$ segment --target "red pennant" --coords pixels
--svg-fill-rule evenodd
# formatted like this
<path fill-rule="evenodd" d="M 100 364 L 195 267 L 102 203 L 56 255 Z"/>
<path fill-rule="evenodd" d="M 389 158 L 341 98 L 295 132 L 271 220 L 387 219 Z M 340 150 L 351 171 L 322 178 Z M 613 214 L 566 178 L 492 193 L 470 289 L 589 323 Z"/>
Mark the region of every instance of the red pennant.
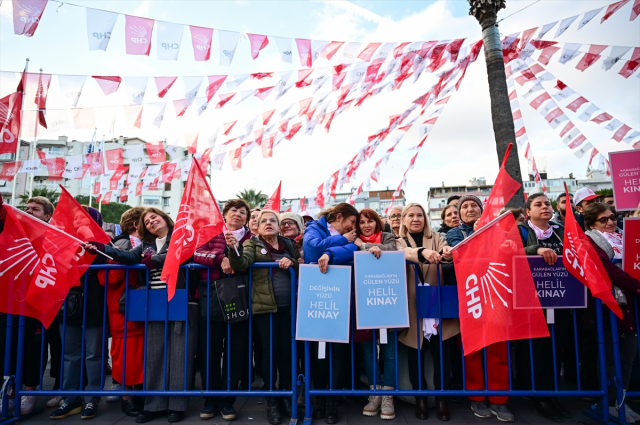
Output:
<path fill-rule="evenodd" d="M 197 160 L 194 157 L 189 173 L 176 219 L 176 225 L 173 231 L 162 272 L 161 279 L 167 283 L 168 298 L 170 301 L 174 297 L 180 265 L 192 257 L 197 248 L 215 236 L 226 230 L 221 212 Z"/>
<path fill-rule="evenodd" d="M 300 39 L 296 38 L 295 41 L 297 46 L 300 59 L 302 66 L 311 67 L 312 65 L 311 42 L 311 40 L 307 39 Z"/>
<path fill-rule="evenodd" d="M 268 87 L 260 88 L 256 89 L 254 96 L 264 101 L 266 97 L 270 94 L 275 87 L 276 86 L 270 86 L 272 87 Z"/>
<path fill-rule="evenodd" d="M 123 155 L 123 148 L 107 150 L 105 152 L 105 160 L 108 170 L 113 171 L 123 166 L 124 162 Z"/>
<path fill-rule="evenodd" d="M 219 96 L 220 100 L 216 106 L 216 110 L 221 108 L 233 98 L 236 94 L 234 91 L 233 93 L 231 93 L 223 94 Z"/>
<path fill-rule="evenodd" d="M 24 35 L 31 38 L 34 34 L 37 28 L 43 13 L 48 3 L 48 0 L 13 0 L 13 13 L 14 33 L 17 35 Z"/>
<path fill-rule="evenodd" d="M 344 43 L 345 42 L 333 41 L 326 46 L 321 54 L 321 57 L 328 60 L 332 60 L 331 59 Z"/>
<path fill-rule="evenodd" d="M 357 58 L 367 62 L 371 60 L 371 59 L 375 53 L 375 51 L 383 44 L 381 43 L 369 43 L 365 48 L 357 57 Z"/>
<path fill-rule="evenodd" d="M 237 120 L 234 120 L 234 121 L 223 124 L 223 130 L 225 131 L 222 133 L 226 136 L 228 135 L 231 130 L 235 125 L 237 122 Z"/>
<path fill-rule="evenodd" d="M 149 157 L 151 164 L 157 164 L 162 163 L 166 161 L 166 156 L 164 148 L 162 142 L 157 143 L 159 144 L 145 143 L 145 148 Z"/>
<path fill-rule="evenodd" d="M 117 91 L 122 80 L 122 78 L 118 76 L 92 76 L 101 88 L 106 96 L 116 92 Z"/>
<path fill-rule="evenodd" d="M 621 8 L 629 2 L 631 0 L 621 0 L 621 1 L 609 5 L 606 10 L 604 15 L 601 20 L 601 24 L 605 22 L 607 20 Z"/>
<path fill-rule="evenodd" d="M 268 111 L 262 113 L 263 122 L 263 126 L 266 126 L 270 120 L 273 115 L 275 111 L 275 109 Z"/>
<path fill-rule="evenodd" d="M 15 162 L 8 162 L 0 164 L 2 166 L 0 172 L 0 181 L 6 181 L 11 182 L 17 173 L 20 169 L 23 161 L 17 161 Z"/>
<path fill-rule="evenodd" d="M 264 209 L 275 211 L 275 212 L 280 213 L 281 207 L 281 187 L 282 183 L 281 180 L 276 190 L 268 200 L 263 208 Z"/>
<path fill-rule="evenodd" d="M 62 175 L 65 170 L 65 159 L 61 157 L 56 158 L 50 158 L 42 160 L 43 164 L 46 165 L 48 172 L 48 176 L 49 180 L 53 181 L 62 180 Z"/>
<path fill-rule="evenodd" d="M 207 99 L 207 103 L 211 101 L 211 99 L 220 88 L 226 79 L 228 75 L 216 75 L 212 76 L 207 76 L 209 83 L 206 90 Z"/>
<path fill-rule="evenodd" d="M 167 93 L 177 79 L 177 77 L 155 77 L 155 80 L 158 92 L 158 97 L 163 98 Z"/>
<path fill-rule="evenodd" d="M 189 153 L 194 154 L 197 152 L 197 146 L 198 142 L 199 132 L 195 132 L 193 133 L 189 133 L 184 135 L 185 139 L 187 143 L 187 148 Z"/>
<path fill-rule="evenodd" d="M 195 61 L 207 61 L 210 59 L 211 47 L 211 43 L 213 35 L 213 29 L 195 26 L 190 26 L 190 30 L 192 38 L 192 42 L 194 53 L 194 57 Z"/>
<path fill-rule="evenodd" d="M 232 169 L 232 171 L 236 171 L 242 168 L 242 147 L 236 149 L 229 152 L 229 156 L 230 162 Z"/>
<path fill-rule="evenodd" d="M 510 176 L 505 169 L 506 162 L 511 149 L 511 144 L 510 144 L 497 177 L 486 204 L 484 207 L 482 215 L 477 224 L 477 229 L 489 223 L 496 217 L 509 201 L 517 192 L 521 186 L 521 185 Z"/>
<path fill-rule="evenodd" d="M 251 34 L 247 33 L 250 42 L 251 48 L 251 55 L 254 60 L 258 58 L 260 51 L 266 47 L 270 43 L 266 35 Z"/>
<path fill-rule="evenodd" d="M 1 99 L 0 100 L 0 154 L 9 153 L 16 154 L 18 146 L 18 141 L 20 137 L 21 119 L 22 92 L 16 92 Z"/>
<path fill-rule="evenodd" d="M 611 281 L 603 266 L 602 262 L 597 254 L 590 241 L 578 224 L 574 216 L 572 208 L 566 210 L 564 239 L 563 244 L 564 248 L 563 263 L 565 267 L 574 277 L 582 282 L 591 292 L 594 297 L 598 298 L 614 312 L 618 318 L 622 319 L 622 313 L 611 292 L 613 290 Z M 565 189 L 568 198 L 568 191 L 565 183 Z"/>
<path fill-rule="evenodd" d="M 458 282 L 459 314 L 461 333 L 465 356 L 469 355 L 497 342 L 512 340 L 548 337 L 549 333 L 544 315 L 540 304 L 521 240 L 513 214 L 504 214 L 457 245 L 452 251 L 455 265 L 455 271 Z M 513 309 L 517 302 L 519 309 Z"/>

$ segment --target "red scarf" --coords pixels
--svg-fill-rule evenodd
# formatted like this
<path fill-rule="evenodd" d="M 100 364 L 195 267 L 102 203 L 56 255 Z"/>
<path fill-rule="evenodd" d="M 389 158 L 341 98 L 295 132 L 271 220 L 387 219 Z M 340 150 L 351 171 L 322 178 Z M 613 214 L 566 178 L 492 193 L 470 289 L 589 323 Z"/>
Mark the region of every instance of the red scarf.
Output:
<path fill-rule="evenodd" d="M 365 243 L 371 243 L 380 244 L 381 242 L 381 237 L 382 231 L 372 234 L 374 235 L 368 236 L 360 235 L 360 239 Z"/>

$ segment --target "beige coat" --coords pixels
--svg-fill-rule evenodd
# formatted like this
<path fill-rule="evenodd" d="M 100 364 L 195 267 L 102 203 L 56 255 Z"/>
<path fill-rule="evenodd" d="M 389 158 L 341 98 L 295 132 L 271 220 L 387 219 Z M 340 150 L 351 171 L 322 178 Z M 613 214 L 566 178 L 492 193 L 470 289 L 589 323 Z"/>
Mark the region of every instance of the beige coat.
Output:
<path fill-rule="evenodd" d="M 416 287 L 414 265 L 407 265 L 406 269 L 410 324 L 410 328 L 402 330 L 398 336 L 398 340 L 405 345 L 417 349 L 417 327 L 418 325 L 416 303 Z M 427 228 L 424 233 L 422 247 L 438 252 L 449 245 L 440 233 L 432 232 Z M 397 240 L 397 249 L 405 251 L 405 259 L 411 262 L 420 263 L 418 256 L 420 248 L 418 248 L 411 236 L 403 232 L 401 227 L 401 235 L 405 234 L 411 246 L 407 246 L 406 241 L 402 237 Z M 445 319 L 440 327 L 443 341 L 457 335 L 460 331 L 459 319 Z M 429 285 L 437 285 L 437 265 L 420 264 L 424 278 Z M 421 349 L 422 347 L 422 337 L 421 340 Z"/>

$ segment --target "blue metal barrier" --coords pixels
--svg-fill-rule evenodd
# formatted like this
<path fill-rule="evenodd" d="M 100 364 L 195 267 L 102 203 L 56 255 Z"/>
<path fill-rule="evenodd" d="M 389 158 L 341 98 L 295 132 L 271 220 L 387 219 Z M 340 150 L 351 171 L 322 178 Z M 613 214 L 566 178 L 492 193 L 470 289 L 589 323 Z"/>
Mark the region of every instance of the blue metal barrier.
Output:
<path fill-rule="evenodd" d="M 360 388 L 355 384 L 361 380 L 355 372 L 360 366 L 355 363 L 356 343 L 352 341 L 349 345 L 351 371 L 350 376 L 351 388 L 343 388 L 342 383 L 334 382 L 332 372 L 334 366 L 332 355 L 335 344 L 328 343 L 329 389 L 313 389 L 310 342 L 305 342 L 305 358 L 304 373 L 299 374 L 295 335 L 295 313 L 297 294 L 297 282 L 295 272 L 291 269 L 291 377 L 291 390 L 274 390 L 272 381 L 261 390 L 253 390 L 249 381 L 245 390 L 209 390 L 209 293 L 207 293 L 207 352 L 206 365 L 200 365 L 201 372 L 207 370 L 202 390 L 188 389 L 191 377 L 187 376 L 188 350 L 185 349 L 184 376 L 183 389 L 167 389 L 166 371 L 168 355 L 165 342 L 164 353 L 164 384 L 161 390 L 144 389 L 140 390 L 126 389 L 127 335 L 128 329 L 127 322 L 144 321 L 146 336 L 149 322 L 159 321 L 164 323 L 166 341 L 169 321 L 187 321 L 187 290 L 177 290 L 173 300 L 166 303 L 166 290 L 129 290 L 129 270 L 146 271 L 147 282 L 149 277 L 146 266 L 103 265 L 91 266 L 89 270 L 105 270 L 104 309 L 101 339 L 103 347 L 106 341 L 108 276 L 110 271 L 125 270 L 125 311 L 123 375 L 122 391 L 104 390 L 105 373 L 101 373 L 100 390 L 42 390 L 44 369 L 41 361 L 39 390 L 22 390 L 25 336 L 24 317 L 7 316 L 7 330 L 4 343 L 6 348 L 4 366 L 5 384 L 15 387 L 16 410 L 13 417 L 8 417 L 6 391 L 0 401 L 1 413 L 0 425 L 6 425 L 25 420 L 29 416 L 20 416 L 20 395 L 45 396 L 165 396 L 212 397 L 241 396 L 290 397 L 292 401 L 292 422 L 297 420 L 297 389 L 300 382 L 305 383 L 305 423 L 310 423 L 313 410 L 311 396 L 391 395 L 396 396 L 489 396 L 562 397 L 595 397 L 602 401 L 601 408 L 584 412 L 601 423 L 619 422 L 609 416 L 607 384 L 616 386 L 619 400 L 624 400 L 625 395 L 622 389 L 620 351 L 616 319 L 610 312 L 611 342 L 615 372 L 614 382 L 607 382 L 605 347 L 605 330 L 602 307 L 599 300 L 595 300 L 598 365 L 600 389 L 583 389 L 579 369 L 577 375 L 577 388 L 572 390 L 559 390 L 556 360 L 555 324 L 550 325 L 554 363 L 554 390 L 535 390 L 533 351 L 530 341 L 517 341 L 518 344 L 529 344 L 532 390 L 514 389 L 512 379 L 514 370 L 508 355 L 509 387 L 503 390 L 489 390 L 486 354 L 483 364 L 485 390 L 470 390 L 466 388 L 464 353 L 462 359 L 462 389 L 443 388 L 445 372 L 442 360 L 439 372 L 441 389 L 431 390 L 422 387 L 422 380 L 418 379 L 418 390 L 399 389 L 398 346 L 398 329 L 393 330 L 395 361 L 395 386 L 393 390 L 377 389 L 377 373 L 373 375 L 373 390 Z M 438 269 L 438 286 L 416 286 L 416 310 L 418 319 L 427 318 L 450 319 L 458 317 L 457 287 L 440 285 L 440 269 Z M 580 364 L 578 321 L 575 309 L 571 317 L 573 323 L 576 364 Z M 252 326 L 248 328 L 248 376 L 251 381 L 253 363 L 252 338 Z M 250 294 L 253 269 L 270 268 L 272 273 L 279 263 L 255 263 L 249 269 Z M 80 361 L 80 383 L 84 378 L 85 348 L 85 331 L 83 331 Z M 11 348 L 16 345 L 18 353 L 15 376 L 11 376 Z M 376 336 L 377 330 L 373 330 L 373 369 L 378 370 Z M 227 324 L 226 357 L 231 357 L 231 325 Z M 145 337 L 143 367 L 143 380 L 146 384 L 147 343 Z M 64 352 L 67 323 L 65 314 L 62 325 L 62 351 Z M 182 270 L 208 270 L 205 266 L 191 264 L 181 267 Z M 230 361 L 227 361 L 226 388 L 230 388 Z M 40 352 L 42 357 L 46 356 L 43 331 Z M 17 344 L 13 330 L 14 320 L 18 320 Z M 419 283 L 418 271 L 413 263 L 414 282 Z M 61 360 L 60 383 L 64 375 L 64 355 Z M 626 396 L 640 397 L 640 391 L 627 392 Z M 418 375 L 423 376 L 422 361 L 418 360 Z M 86 313 L 87 287 L 85 284 L 83 301 Z M 352 308 L 352 335 L 355 328 L 355 312 Z M 185 348 L 192 336 L 185 330 Z M 441 360 L 443 357 L 443 343 L 437 345 Z M 273 350 L 270 350 L 269 363 L 273 371 Z M 418 359 L 422 359 L 423 348 L 418 344 Z M 417 327 L 418 342 L 422 337 L 421 326 Z M 273 339 L 272 327 L 273 316 L 270 317 L 270 334 Z M 507 349 L 511 354 L 512 343 L 507 342 Z M 640 325 L 636 310 L 636 330 Z M 101 360 L 101 370 L 105 365 L 104 354 Z M 253 319 L 249 303 L 249 320 Z M 211 283 L 209 270 L 207 283 Z M 619 412 L 624 412 L 624 402 Z M 86 325 L 86 314 L 82 323 Z"/>
<path fill-rule="evenodd" d="M 206 369 L 200 365 L 203 390 L 188 389 L 197 374 L 196 370 L 188 377 L 188 337 L 198 338 L 196 332 L 189 336 L 188 315 L 188 291 L 178 289 L 173 299 L 167 303 L 167 290 L 131 290 L 129 286 L 129 270 L 146 271 L 146 281 L 149 282 L 149 270 L 143 265 L 130 266 L 115 264 L 90 266 L 88 271 L 105 270 L 102 330 L 102 347 L 100 381 L 100 389 L 43 390 L 43 374 L 42 358 L 46 355 L 44 348 L 45 332 L 42 338 L 39 390 L 22 390 L 22 379 L 24 348 L 24 316 L 19 317 L 16 375 L 10 377 L 13 340 L 13 323 L 16 318 L 12 315 L 7 316 L 7 331 L 4 343 L 6 348 L 4 367 L 5 377 L 1 401 L 0 425 L 14 424 L 42 411 L 38 410 L 27 416 L 20 416 L 20 396 L 151 396 L 226 397 L 230 396 L 273 397 L 288 397 L 292 399 L 292 423 L 297 421 L 297 358 L 295 338 L 295 313 L 297 294 L 297 278 L 294 268 L 289 268 L 291 283 L 291 333 L 292 381 L 290 390 L 274 390 L 272 381 L 263 390 L 254 390 L 251 386 L 251 375 L 253 359 L 251 325 L 249 329 L 248 381 L 244 390 L 209 390 L 209 343 L 206 352 Z M 143 368 L 143 381 L 146 388 L 147 378 L 147 339 L 149 322 L 164 322 L 165 335 L 164 354 L 164 384 L 161 390 L 142 390 L 126 389 L 127 334 L 129 322 L 144 321 L 145 329 Z M 105 368 L 104 348 L 107 340 L 107 296 L 109 271 L 125 270 L 125 316 L 122 376 L 122 391 L 104 390 Z M 185 321 L 185 338 L 184 381 L 182 389 L 167 389 L 167 351 L 168 323 L 174 321 Z M 80 383 L 84 382 L 85 362 L 85 349 L 88 273 L 84 277 L 82 333 L 80 360 Z M 61 387 L 64 380 L 64 358 L 67 324 L 67 317 L 64 313 L 61 326 L 62 352 L 60 378 Z M 274 268 L 279 268 L 278 262 L 252 264 L 249 269 L 249 284 L 248 293 L 251 294 L 252 274 L 254 269 L 269 268 L 272 276 Z M 230 388 L 230 373 L 231 325 L 227 324 L 226 354 L 227 358 L 227 382 L 226 388 Z M 4 389 L 13 385 L 16 403 L 13 416 L 8 415 L 8 398 Z M 211 284 L 209 267 L 191 263 L 180 268 L 184 270 L 207 270 L 207 285 Z M 207 342 L 209 342 L 209 293 L 207 293 Z M 251 298 L 249 294 L 249 312 L 248 323 L 252 323 Z M 273 350 L 266 346 L 270 353 L 270 364 L 273 365 Z M 187 289 L 189 286 L 189 273 L 185 273 Z M 51 326 L 58 326 L 57 318 Z M 62 306 L 66 310 L 67 300 Z M 200 309 L 196 320 L 200 320 Z M 288 383 L 280 383 L 281 388 Z M 271 325 L 269 332 L 273 336 Z"/>

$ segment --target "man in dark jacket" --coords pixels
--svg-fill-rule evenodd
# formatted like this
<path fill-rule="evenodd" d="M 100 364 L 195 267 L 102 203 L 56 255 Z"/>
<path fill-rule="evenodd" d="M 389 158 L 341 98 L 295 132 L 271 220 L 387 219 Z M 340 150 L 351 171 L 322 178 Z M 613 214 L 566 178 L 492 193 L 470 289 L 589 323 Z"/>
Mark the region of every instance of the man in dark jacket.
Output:
<path fill-rule="evenodd" d="M 553 214 L 552 220 L 556 223 L 564 226 L 564 224 L 566 213 L 567 204 L 566 193 L 562 192 L 556 199 L 556 205 L 557 211 Z M 573 194 L 569 193 L 569 204 L 571 209 L 575 211 L 574 198 Z"/>

